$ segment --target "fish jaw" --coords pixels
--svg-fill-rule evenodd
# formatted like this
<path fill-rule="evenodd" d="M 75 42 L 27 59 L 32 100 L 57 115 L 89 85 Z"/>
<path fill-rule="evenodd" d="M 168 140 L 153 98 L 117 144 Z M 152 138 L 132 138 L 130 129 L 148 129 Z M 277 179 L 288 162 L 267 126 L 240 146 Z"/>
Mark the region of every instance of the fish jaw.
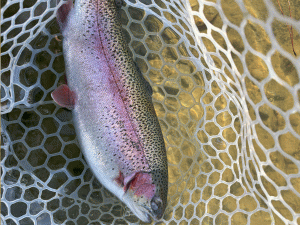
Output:
<path fill-rule="evenodd" d="M 144 195 L 138 195 L 138 196 L 130 190 L 126 192 L 121 200 L 126 204 L 129 208 L 138 218 L 144 222 L 149 223 L 153 220 L 155 221 L 159 221 L 162 217 L 164 212 L 163 204 L 161 199 L 155 195 L 151 198 L 153 199 L 148 199 L 148 197 Z M 143 190 L 144 189 L 149 190 L 153 188 L 153 186 L 151 185 L 147 187 L 147 185 L 142 185 Z"/>
<path fill-rule="evenodd" d="M 149 202 L 150 202 L 147 196 L 139 195 L 138 196 L 130 189 L 126 191 L 121 199 L 138 218 L 144 222 L 149 223 L 152 221 L 152 217 L 155 220 L 157 220 L 151 211 L 151 208 L 149 208 Z M 148 189 L 152 189 L 151 185 L 149 188 L 146 187 Z M 147 185 L 143 185 L 144 187 L 144 189 Z"/>
<path fill-rule="evenodd" d="M 151 222 L 151 219 L 157 221 L 162 218 L 165 209 L 165 205 L 163 203 L 162 199 L 158 196 L 159 192 L 157 191 L 158 187 L 154 184 L 152 180 L 152 175 L 149 173 L 139 172 L 130 177 L 131 179 L 124 187 L 125 192 L 122 201 L 143 221 L 149 223 Z"/>

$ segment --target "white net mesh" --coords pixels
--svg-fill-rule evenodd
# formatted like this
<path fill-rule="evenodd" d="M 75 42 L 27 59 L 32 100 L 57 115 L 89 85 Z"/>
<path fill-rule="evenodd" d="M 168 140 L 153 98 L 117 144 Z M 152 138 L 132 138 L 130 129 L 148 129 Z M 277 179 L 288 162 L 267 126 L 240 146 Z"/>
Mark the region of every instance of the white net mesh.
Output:
<path fill-rule="evenodd" d="M 169 205 L 162 223 L 170 224 L 300 224 L 300 109 L 299 105 L 300 91 L 299 75 L 300 67 L 299 57 L 294 55 L 287 24 L 292 25 L 294 50 L 300 56 L 300 1 L 243 0 L 190 1 L 170 0 L 128 0 L 120 10 L 125 35 L 134 58 L 142 72 L 153 88 L 153 100 L 166 142 L 169 167 Z M 59 4 L 57 0 L 2 0 L 1 21 L 1 71 L 2 147 L 1 151 L 2 169 L 2 188 L 1 219 L 4 224 L 125 224 L 140 223 L 121 202 L 102 187 L 92 174 L 84 160 L 78 145 L 73 125 L 71 112 L 53 103 L 50 94 L 63 81 L 64 65 L 59 30 L 54 16 Z"/>

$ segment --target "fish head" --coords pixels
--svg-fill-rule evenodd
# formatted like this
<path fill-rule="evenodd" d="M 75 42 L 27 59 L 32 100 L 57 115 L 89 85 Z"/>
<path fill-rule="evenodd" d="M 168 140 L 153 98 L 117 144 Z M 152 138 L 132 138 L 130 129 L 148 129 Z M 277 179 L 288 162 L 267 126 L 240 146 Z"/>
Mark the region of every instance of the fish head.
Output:
<path fill-rule="evenodd" d="M 123 197 L 123 201 L 131 210 L 138 218 L 144 222 L 150 223 L 152 219 L 156 221 L 162 218 L 167 204 L 166 198 L 166 194 L 160 186 L 153 181 L 152 176 L 154 176 L 150 173 L 137 172 L 139 173 L 135 173 L 133 177 L 127 184 L 125 193 Z"/>

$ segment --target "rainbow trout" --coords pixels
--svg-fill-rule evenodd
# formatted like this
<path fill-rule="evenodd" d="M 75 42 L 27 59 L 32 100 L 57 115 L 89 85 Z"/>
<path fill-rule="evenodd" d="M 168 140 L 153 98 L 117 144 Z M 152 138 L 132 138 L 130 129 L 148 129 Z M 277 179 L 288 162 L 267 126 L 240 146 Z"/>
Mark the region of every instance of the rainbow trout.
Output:
<path fill-rule="evenodd" d="M 58 10 L 57 16 L 63 37 L 63 48 L 66 67 L 67 85 L 59 86 L 52 94 L 53 99 L 61 106 L 66 107 L 72 110 L 74 123 L 79 141 L 86 160 L 97 178 L 103 185 L 125 203 L 138 218 L 145 222 L 151 222 L 151 218 L 158 221 L 163 215 L 167 203 L 168 181 L 167 161 L 164 141 L 157 117 L 152 102 L 152 89 L 137 68 L 127 49 L 114 0 L 77 0 L 74 6 L 71 0 L 66 4 L 62 5 Z"/>

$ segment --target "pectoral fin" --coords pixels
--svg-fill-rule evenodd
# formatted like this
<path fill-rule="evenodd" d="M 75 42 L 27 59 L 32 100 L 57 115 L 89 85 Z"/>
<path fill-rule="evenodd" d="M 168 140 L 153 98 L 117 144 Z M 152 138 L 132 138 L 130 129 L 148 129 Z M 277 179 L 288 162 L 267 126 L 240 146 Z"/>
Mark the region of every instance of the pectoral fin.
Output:
<path fill-rule="evenodd" d="M 68 86 L 64 84 L 60 86 L 51 93 L 51 95 L 54 101 L 59 105 L 63 107 L 65 107 L 69 109 L 73 109 L 75 104 L 75 101 L 76 97 L 74 92 L 70 90 Z"/>

